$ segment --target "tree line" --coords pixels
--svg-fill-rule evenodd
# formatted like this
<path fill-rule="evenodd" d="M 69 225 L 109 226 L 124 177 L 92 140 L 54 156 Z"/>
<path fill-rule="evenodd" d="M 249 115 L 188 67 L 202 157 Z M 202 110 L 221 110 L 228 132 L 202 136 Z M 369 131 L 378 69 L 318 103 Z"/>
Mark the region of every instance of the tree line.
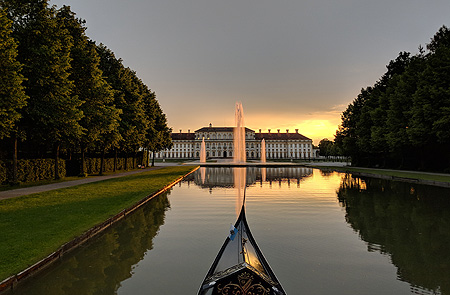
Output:
<path fill-rule="evenodd" d="M 75 152 L 81 156 L 81 174 L 85 174 L 84 159 L 86 152 L 97 152 L 103 160 L 107 152 L 132 154 L 143 148 L 155 152 L 171 147 L 170 128 L 153 91 L 147 87 L 132 69 L 124 66 L 122 60 L 103 44 L 97 44 L 86 35 L 85 21 L 77 17 L 69 6 L 58 7 L 49 5 L 49 0 L 0 0 L 0 142 L 1 146 L 0 159 L 10 159 L 16 168 L 18 155 L 32 158 L 47 157 L 51 154 L 55 159 L 55 178 L 59 178 L 58 165 L 60 156 Z M 17 178 L 17 168 L 14 173 L 13 180 Z"/>
<path fill-rule="evenodd" d="M 341 123 L 336 133 L 334 143 L 336 152 L 345 155 L 351 156 L 353 165 L 373 167 L 377 167 L 442 171 L 450 172 L 450 30 L 446 26 L 442 26 L 427 45 L 425 50 L 421 45 L 418 53 L 414 55 L 408 52 L 401 52 L 396 59 L 389 62 L 386 73 L 372 86 L 362 89 L 360 93 L 341 115 Z"/>

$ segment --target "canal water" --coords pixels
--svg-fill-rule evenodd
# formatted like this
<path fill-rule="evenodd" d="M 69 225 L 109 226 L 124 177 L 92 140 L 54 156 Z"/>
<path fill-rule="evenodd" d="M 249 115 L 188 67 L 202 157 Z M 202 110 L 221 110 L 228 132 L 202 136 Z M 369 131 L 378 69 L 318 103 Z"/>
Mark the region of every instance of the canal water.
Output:
<path fill-rule="evenodd" d="M 97 238 L 66 256 L 57 264 L 19 287 L 13 294 L 195 294 L 237 217 L 236 210 L 240 205 L 235 186 L 236 169 L 247 169 L 243 174 L 246 180 L 246 201 L 247 219 L 255 239 L 285 290 L 289 295 L 306 294 L 450 294 L 450 190 L 442 188 L 370 178 L 355 178 L 348 174 L 299 167 L 290 168 L 202 168 L 177 185 L 169 192 L 152 201 L 146 206 L 117 224 Z"/>

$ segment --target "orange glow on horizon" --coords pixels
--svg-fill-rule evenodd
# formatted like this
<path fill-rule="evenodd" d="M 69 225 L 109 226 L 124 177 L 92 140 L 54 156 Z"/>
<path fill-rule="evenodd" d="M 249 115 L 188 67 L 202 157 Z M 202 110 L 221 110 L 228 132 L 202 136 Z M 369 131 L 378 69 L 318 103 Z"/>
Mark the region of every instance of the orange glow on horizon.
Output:
<path fill-rule="evenodd" d="M 334 136 L 338 127 L 340 123 L 340 116 L 338 119 L 332 118 L 321 118 L 300 120 L 296 122 L 278 123 L 279 124 L 269 122 L 263 119 L 259 120 L 255 120 L 256 122 L 254 124 L 252 120 L 252 126 L 247 126 L 247 127 L 252 129 L 257 133 L 261 128 L 263 133 L 267 133 L 269 128 L 271 133 L 276 133 L 278 128 L 281 133 L 285 133 L 288 128 L 290 133 L 294 133 L 297 128 L 298 132 L 307 137 L 312 139 L 314 144 L 317 145 L 319 144 L 320 140 L 326 138 L 330 140 L 334 140 Z M 253 126 L 260 126 L 257 129 Z M 284 122 L 280 120 L 279 122 Z"/>

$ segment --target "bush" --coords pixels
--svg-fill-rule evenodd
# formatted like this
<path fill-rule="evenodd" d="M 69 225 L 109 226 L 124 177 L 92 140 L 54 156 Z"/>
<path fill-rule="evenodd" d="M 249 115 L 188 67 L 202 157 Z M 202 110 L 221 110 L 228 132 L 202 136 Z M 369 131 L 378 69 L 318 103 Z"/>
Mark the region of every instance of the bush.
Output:
<path fill-rule="evenodd" d="M 7 179 L 7 171 L 6 164 L 4 162 L 0 161 L 0 184 L 6 183 Z"/>
<path fill-rule="evenodd" d="M 17 160 L 18 180 L 20 182 L 33 182 L 43 180 L 54 179 L 55 175 L 54 171 L 54 167 L 55 159 L 30 159 L 28 160 Z M 1 183 L 6 183 L 12 181 L 13 177 L 12 160 L 6 163 L 0 162 L 0 179 Z M 59 173 L 60 177 L 65 177 L 66 173 L 65 160 L 59 159 Z"/>

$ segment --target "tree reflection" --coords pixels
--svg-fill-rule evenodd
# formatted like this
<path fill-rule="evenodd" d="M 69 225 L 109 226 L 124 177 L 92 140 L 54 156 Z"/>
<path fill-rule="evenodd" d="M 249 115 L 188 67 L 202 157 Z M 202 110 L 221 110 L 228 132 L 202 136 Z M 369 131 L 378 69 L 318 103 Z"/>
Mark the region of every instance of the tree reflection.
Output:
<path fill-rule="evenodd" d="M 389 255 L 393 264 L 397 267 L 398 279 L 410 283 L 413 292 L 423 294 L 430 290 L 434 294 L 450 294 L 450 240 L 450 190 L 442 188 L 369 178 L 356 178 L 346 174 L 337 193 L 339 201 L 346 211 L 346 220 L 362 239 L 367 242 L 369 251 L 378 251 L 383 254 Z"/>
<path fill-rule="evenodd" d="M 20 286 L 13 294 L 47 294 L 51 295 L 62 294 L 115 294 L 120 285 L 120 283 L 131 276 L 135 265 L 142 259 L 147 251 L 153 248 L 153 239 L 159 231 L 160 226 L 164 224 L 165 211 L 169 208 L 168 192 L 152 200 L 145 206 L 114 225 L 103 234 L 86 245 L 63 257 L 60 262 L 49 270 Z"/>

